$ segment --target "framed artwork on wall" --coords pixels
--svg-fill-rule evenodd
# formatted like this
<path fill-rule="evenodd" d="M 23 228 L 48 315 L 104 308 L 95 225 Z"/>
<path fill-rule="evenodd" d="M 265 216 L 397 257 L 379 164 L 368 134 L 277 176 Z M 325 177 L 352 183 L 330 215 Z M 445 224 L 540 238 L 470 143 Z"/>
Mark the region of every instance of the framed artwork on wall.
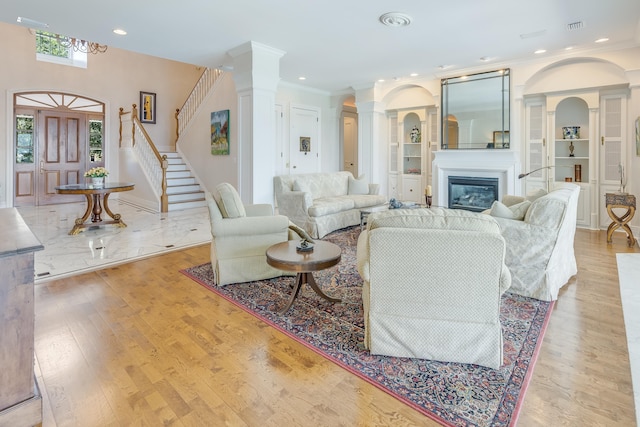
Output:
<path fill-rule="evenodd" d="M 154 93 L 140 91 L 140 122 L 145 123 L 156 124 L 156 94 Z"/>
<path fill-rule="evenodd" d="M 306 154 L 311 151 L 311 139 L 310 137 L 302 136 L 304 137 L 300 137 L 300 152 L 304 152 L 306 156 Z"/>
<path fill-rule="evenodd" d="M 223 110 L 211 113 L 211 155 L 230 155 L 229 128 L 229 110 Z"/>

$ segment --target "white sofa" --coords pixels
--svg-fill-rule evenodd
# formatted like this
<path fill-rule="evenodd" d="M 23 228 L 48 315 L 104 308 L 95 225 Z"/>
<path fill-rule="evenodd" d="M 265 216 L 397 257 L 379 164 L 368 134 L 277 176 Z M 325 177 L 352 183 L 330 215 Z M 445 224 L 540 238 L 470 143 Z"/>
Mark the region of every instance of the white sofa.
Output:
<path fill-rule="evenodd" d="M 387 201 L 383 196 L 377 194 L 379 190 L 379 184 L 370 184 L 363 178 L 355 179 L 350 172 L 342 171 L 331 173 L 321 173 L 274 176 L 274 189 L 279 214 L 285 215 L 294 223 L 306 231 L 314 238 L 321 238 L 333 231 L 360 223 L 360 209 L 383 204 Z"/>
<path fill-rule="evenodd" d="M 577 215 L 577 209 L 580 187 L 575 184 L 562 184 L 562 186 L 544 195 L 536 194 L 526 197 L 504 196 L 501 203 L 497 202 L 486 213 L 492 214 L 500 226 L 502 235 L 507 243 L 506 263 L 512 275 L 512 283 L 510 292 L 546 301 L 557 300 L 559 291 L 577 271 L 577 267 L 574 250 L 574 243 Z M 509 218 L 509 213 L 504 214 L 504 205 L 515 214 L 513 218 Z"/>
<path fill-rule="evenodd" d="M 494 218 L 469 211 L 434 208 L 430 209 L 400 209 L 374 213 L 369 216 L 367 228 L 359 236 L 357 247 L 357 268 L 364 282 L 362 292 L 365 327 L 365 346 L 373 354 L 430 359 L 442 361 L 477 364 L 497 369 L 503 363 L 503 347 L 500 313 L 501 296 L 510 286 L 510 275 L 505 263 L 505 242 Z"/>

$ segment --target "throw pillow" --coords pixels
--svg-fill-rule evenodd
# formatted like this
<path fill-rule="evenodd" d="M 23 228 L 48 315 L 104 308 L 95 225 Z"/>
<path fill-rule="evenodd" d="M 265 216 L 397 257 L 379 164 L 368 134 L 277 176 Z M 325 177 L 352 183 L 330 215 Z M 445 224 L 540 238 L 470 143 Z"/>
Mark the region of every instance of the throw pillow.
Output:
<path fill-rule="evenodd" d="M 510 219 L 515 219 L 515 215 L 511 209 L 499 201 L 494 201 L 489 212 L 491 216 Z"/>
<path fill-rule="evenodd" d="M 531 204 L 531 202 L 527 200 L 524 201 L 507 207 L 513 212 L 514 216 L 514 219 L 519 220 L 523 220 Z"/>
<path fill-rule="evenodd" d="M 231 218 L 246 217 L 246 212 L 244 206 L 235 188 L 230 183 L 221 183 L 216 186 L 216 190 L 219 196 L 216 199 L 219 208 L 224 218 Z"/>
<path fill-rule="evenodd" d="M 364 174 L 355 179 L 351 175 L 348 180 L 348 195 L 364 195 L 369 194 L 369 185 L 365 178 Z"/>
<path fill-rule="evenodd" d="M 547 194 L 547 191 L 541 188 L 540 189 L 534 190 L 531 192 L 527 194 L 526 199 L 531 202 Z"/>

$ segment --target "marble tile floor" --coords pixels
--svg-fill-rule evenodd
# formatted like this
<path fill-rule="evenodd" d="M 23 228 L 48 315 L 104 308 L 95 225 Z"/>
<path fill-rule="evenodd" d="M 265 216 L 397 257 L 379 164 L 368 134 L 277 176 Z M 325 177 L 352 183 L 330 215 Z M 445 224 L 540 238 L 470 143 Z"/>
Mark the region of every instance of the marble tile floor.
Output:
<path fill-rule="evenodd" d="M 165 252 L 182 249 L 207 243 L 211 241 L 210 227 L 208 209 L 204 207 L 166 213 L 159 213 L 115 199 L 109 202 L 111 211 L 120 214 L 127 227 L 117 227 L 113 225 L 105 225 L 87 228 L 77 235 L 68 235 L 77 217 L 81 217 L 86 207 L 85 202 L 33 207 L 22 207 L 18 209 L 25 221 L 44 246 L 44 250 L 35 253 L 35 284 L 42 282 L 100 269 L 156 255 Z M 102 219 L 111 219 L 103 211 Z"/>
<path fill-rule="evenodd" d="M 632 381 L 634 393 L 637 425 L 640 426 L 640 328 L 637 326 L 640 325 L 640 254 L 624 253 L 617 253 L 617 259 L 618 271 L 622 304 L 624 319 L 626 330 Z"/>

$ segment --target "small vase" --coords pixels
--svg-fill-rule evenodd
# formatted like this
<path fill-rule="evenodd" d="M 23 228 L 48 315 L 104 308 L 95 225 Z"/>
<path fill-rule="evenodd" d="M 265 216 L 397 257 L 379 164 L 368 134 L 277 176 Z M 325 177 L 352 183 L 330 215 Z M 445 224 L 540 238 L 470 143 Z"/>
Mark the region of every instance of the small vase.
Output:
<path fill-rule="evenodd" d="M 91 184 L 95 187 L 103 187 L 105 178 L 103 177 L 91 177 Z"/>

